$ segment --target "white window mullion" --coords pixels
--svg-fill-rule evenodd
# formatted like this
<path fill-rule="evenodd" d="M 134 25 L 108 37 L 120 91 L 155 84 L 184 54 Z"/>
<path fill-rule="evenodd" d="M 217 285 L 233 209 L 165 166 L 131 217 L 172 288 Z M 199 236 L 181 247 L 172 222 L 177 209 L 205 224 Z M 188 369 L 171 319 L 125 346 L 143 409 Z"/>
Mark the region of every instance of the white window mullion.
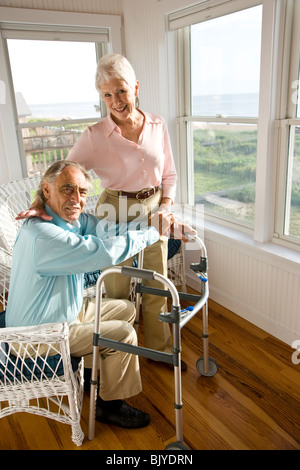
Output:
<path fill-rule="evenodd" d="M 180 174 L 181 196 L 181 202 L 185 204 L 193 204 L 194 198 L 193 154 L 193 137 L 191 129 L 191 124 L 184 119 L 191 114 L 191 77 L 190 54 L 190 32 L 189 27 L 176 31 L 177 65 L 177 107 L 178 139 L 178 143 L 180 159 Z"/>
<path fill-rule="evenodd" d="M 10 91 L 12 87 L 11 75 L 7 58 L 8 53 L 7 50 L 6 41 L 2 39 L 0 31 L 0 64 L 2 64 L 0 68 L 0 80 L 3 86 L 4 94 L 3 101 L 0 106 L 0 158 L 6 173 L 0 175 L 0 183 L 3 183 L 9 180 L 16 179 L 24 176 L 25 169 L 23 164 L 23 160 L 19 157 L 19 150 L 17 137 L 15 129 L 16 123 L 16 114 L 14 96 Z"/>
<path fill-rule="evenodd" d="M 254 240 L 262 243 L 270 241 L 272 239 L 274 228 L 275 206 L 275 197 L 276 161 L 274 149 L 275 132 L 276 76 L 273 71 L 276 70 L 276 63 L 278 44 L 274 44 L 274 38 L 278 37 L 277 33 L 279 26 L 278 22 L 279 16 L 277 16 L 279 4 L 274 1 L 270 2 L 263 1 L 263 7 L 261 52 L 261 71 L 260 88 L 259 111 L 257 157 L 256 184 L 255 223 L 254 236 Z"/>

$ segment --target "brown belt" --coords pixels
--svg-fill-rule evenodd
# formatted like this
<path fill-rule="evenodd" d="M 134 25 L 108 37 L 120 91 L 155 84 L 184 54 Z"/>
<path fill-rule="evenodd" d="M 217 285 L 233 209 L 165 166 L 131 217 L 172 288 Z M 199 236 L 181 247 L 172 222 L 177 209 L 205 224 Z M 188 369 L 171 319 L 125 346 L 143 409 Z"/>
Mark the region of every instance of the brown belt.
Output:
<path fill-rule="evenodd" d="M 125 196 L 129 198 L 137 199 L 138 200 L 142 200 L 147 198 L 154 194 L 158 191 L 159 187 L 159 186 L 155 187 L 154 187 L 148 190 L 142 190 L 138 192 L 132 192 L 118 191 L 119 196 Z"/>

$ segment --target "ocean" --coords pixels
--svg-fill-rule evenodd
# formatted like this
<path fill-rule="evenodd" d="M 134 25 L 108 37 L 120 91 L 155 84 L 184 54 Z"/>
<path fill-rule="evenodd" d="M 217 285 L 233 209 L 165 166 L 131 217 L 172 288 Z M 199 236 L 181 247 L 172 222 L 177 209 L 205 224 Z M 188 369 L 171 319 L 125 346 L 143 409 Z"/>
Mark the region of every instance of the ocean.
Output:
<path fill-rule="evenodd" d="M 208 95 L 193 97 L 193 116 L 231 116 L 258 117 L 258 102 L 259 98 L 258 94 L 252 93 L 247 94 Z M 55 119 L 75 119 L 100 117 L 99 111 L 96 110 L 97 102 L 75 102 L 73 103 L 64 103 L 36 104 L 28 105 L 33 117 Z"/>
<path fill-rule="evenodd" d="M 193 99 L 193 116 L 223 116 L 225 117 L 229 116 L 234 117 L 240 116 L 249 117 L 257 117 L 258 113 L 259 97 L 258 93 L 249 93 L 245 94 L 234 94 L 216 95 L 194 96 Z"/>
<path fill-rule="evenodd" d="M 39 104 L 29 104 L 28 106 L 30 110 L 33 117 L 38 118 L 60 119 L 75 119 L 100 117 L 100 113 L 96 110 L 95 106 L 100 105 L 95 102 L 76 102 L 72 103 L 61 103 Z"/>

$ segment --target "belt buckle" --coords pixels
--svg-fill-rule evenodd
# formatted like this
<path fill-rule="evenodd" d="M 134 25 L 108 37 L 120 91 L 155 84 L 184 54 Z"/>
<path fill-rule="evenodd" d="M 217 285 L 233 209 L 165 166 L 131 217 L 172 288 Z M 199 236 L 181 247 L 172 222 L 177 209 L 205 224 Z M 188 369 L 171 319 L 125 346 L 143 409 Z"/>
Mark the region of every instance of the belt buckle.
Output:
<path fill-rule="evenodd" d="M 143 190 L 139 191 L 136 195 L 136 199 L 138 200 L 140 199 L 144 199 L 148 197 L 149 197 L 150 194 L 149 194 L 151 190 Z M 138 196 L 142 195 L 145 196 L 141 198 Z"/>

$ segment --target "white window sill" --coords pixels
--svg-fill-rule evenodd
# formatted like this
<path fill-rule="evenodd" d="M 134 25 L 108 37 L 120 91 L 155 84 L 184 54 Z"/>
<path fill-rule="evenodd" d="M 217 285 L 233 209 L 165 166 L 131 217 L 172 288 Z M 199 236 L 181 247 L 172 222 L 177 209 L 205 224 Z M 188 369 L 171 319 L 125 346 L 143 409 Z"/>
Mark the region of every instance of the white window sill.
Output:
<path fill-rule="evenodd" d="M 204 228 L 204 239 L 214 241 L 218 243 L 230 246 L 249 255 L 281 267 L 282 269 L 295 270 L 296 274 L 300 274 L 300 252 L 271 242 L 263 243 L 255 242 L 252 235 L 209 221 L 205 221 Z M 203 231 L 203 226 L 198 228 Z"/>

